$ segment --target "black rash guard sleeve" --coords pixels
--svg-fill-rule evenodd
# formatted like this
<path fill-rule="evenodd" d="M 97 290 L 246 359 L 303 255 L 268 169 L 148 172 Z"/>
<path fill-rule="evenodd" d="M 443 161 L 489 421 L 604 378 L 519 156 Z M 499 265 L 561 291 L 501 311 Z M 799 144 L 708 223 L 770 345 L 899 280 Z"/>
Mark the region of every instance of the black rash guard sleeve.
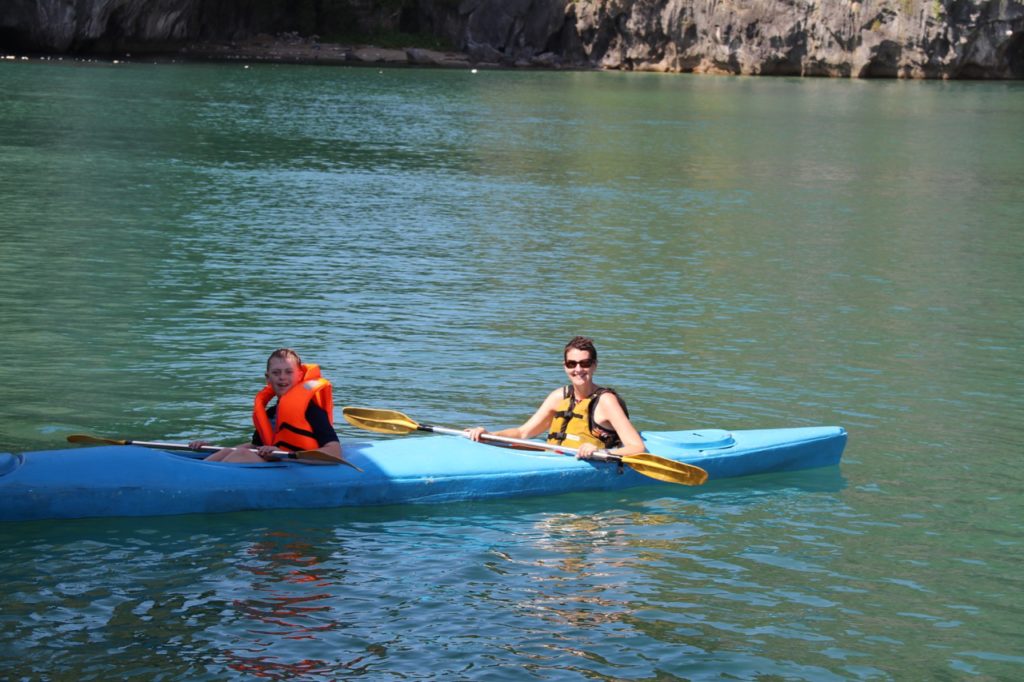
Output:
<path fill-rule="evenodd" d="M 306 420 L 310 423 L 316 439 L 319 446 L 323 446 L 331 442 L 340 441 L 326 412 L 311 400 L 305 412 Z"/>
<path fill-rule="evenodd" d="M 305 412 L 305 417 L 311 426 L 317 443 L 321 447 L 331 442 L 340 441 L 325 410 L 311 400 Z M 273 425 L 276 415 L 276 404 L 267 408 L 267 415 Z M 258 432 L 254 431 L 251 442 L 256 446 L 260 446 L 264 444 Z"/>

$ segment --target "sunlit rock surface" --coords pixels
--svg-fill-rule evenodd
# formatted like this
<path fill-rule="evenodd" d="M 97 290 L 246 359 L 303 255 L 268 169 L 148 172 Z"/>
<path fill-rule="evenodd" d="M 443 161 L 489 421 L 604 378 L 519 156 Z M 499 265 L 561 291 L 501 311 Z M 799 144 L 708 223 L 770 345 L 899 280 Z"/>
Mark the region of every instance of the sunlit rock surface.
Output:
<path fill-rule="evenodd" d="M 578 0 L 406 0 L 402 2 L 275 0 L 6 0 L 0 4 L 0 51 L 93 54 L 126 51 L 175 52 L 202 57 L 238 50 L 259 51 L 259 37 L 290 35 L 290 59 L 318 61 L 332 35 L 418 34 L 443 38 L 473 63 L 546 68 L 595 68 L 675 72 L 855 77 L 948 78 L 1024 78 L 1024 0 Z M 463 59 L 405 50 L 389 56 L 385 62 L 430 65 L 461 65 Z M 367 45 L 343 52 L 358 63 L 361 52 Z M 265 41 L 268 52 L 280 40 Z"/>

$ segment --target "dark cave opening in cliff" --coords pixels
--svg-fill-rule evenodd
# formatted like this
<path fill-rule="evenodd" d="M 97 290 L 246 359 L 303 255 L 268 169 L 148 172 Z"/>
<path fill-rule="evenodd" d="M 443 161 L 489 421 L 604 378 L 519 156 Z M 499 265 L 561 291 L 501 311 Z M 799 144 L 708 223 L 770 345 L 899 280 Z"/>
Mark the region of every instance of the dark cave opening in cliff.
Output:
<path fill-rule="evenodd" d="M 1024 32 L 1017 32 L 1007 41 L 998 48 L 995 61 L 996 65 L 983 64 L 972 61 L 965 62 L 956 74 L 956 78 L 967 80 L 1009 79 L 1020 80 L 1024 79 Z"/>
<path fill-rule="evenodd" d="M 26 33 L 12 28 L 0 27 L 0 52 L 13 52 L 17 53 L 22 52 L 31 51 L 38 48 L 33 45 Z"/>
<path fill-rule="evenodd" d="M 1006 45 L 1005 50 L 1005 59 L 1009 73 L 1009 77 L 1015 79 L 1024 79 L 1024 32 L 1017 32 Z"/>
<path fill-rule="evenodd" d="M 400 12 L 398 22 L 398 31 L 413 35 L 421 33 L 422 28 L 420 24 L 419 16 L 415 8 L 407 7 L 403 7 Z"/>

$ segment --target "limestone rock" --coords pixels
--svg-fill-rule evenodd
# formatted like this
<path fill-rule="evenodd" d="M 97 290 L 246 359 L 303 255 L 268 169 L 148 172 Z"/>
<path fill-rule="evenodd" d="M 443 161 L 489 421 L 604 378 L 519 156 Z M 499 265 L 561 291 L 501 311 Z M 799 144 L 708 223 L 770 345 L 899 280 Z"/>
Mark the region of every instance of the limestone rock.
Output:
<path fill-rule="evenodd" d="M 365 33 L 402 31 L 443 37 L 461 50 L 466 60 L 510 66 L 595 68 L 676 72 L 853 77 L 946 78 L 1024 78 L 1024 0 L 460 0 L 334 0 L 329 4 L 304 0 L 142 0 L 3 0 L 0 4 L 0 50 L 85 53 L 179 49 L 187 45 L 247 40 L 248 50 L 255 50 L 251 38 L 260 34 L 274 35 L 277 50 L 282 32 L 300 30 L 305 35 L 348 29 Z M 437 58 L 426 51 L 388 51 L 377 48 L 361 48 L 343 53 L 358 63 L 461 64 L 460 58 Z M 287 53 L 300 60 L 303 50 L 293 45 Z M 329 52 L 309 52 L 311 60 L 323 60 Z M 343 48 L 332 46 L 335 60 Z"/>
<path fill-rule="evenodd" d="M 405 51 L 397 49 L 386 49 L 369 46 L 370 47 L 361 47 L 352 51 L 351 55 L 351 59 L 356 62 L 367 64 L 396 65 L 403 65 L 408 63 L 408 59 Z"/>
<path fill-rule="evenodd" d="M 405 51 L 407 57 L 408 63 L 414 65 L 444 67 L 448 68 L 467 67 L 470 65 L 469 59 L 466 55 L 457 53 L 443 52 L 418 48 L 410 48 Z"/>

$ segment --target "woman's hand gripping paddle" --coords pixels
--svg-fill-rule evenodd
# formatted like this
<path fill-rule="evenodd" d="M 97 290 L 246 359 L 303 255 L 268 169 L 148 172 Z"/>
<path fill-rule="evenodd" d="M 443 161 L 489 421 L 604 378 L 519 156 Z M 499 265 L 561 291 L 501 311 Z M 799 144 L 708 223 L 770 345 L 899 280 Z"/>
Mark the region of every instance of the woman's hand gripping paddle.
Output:
<path fill-rule="evenodd" d="M 599 461 L 620 463 L 648 477 L 667 482 L 693 486 L 703 484 L 708 478 L 707 472 L 700 467 L 647 453 L 632 455 L 617 455 L 601 449 L 588 458 Z M 417 431 L 424 431 L 465 437 L 464 431 L 450 428 L 420 424 L 398 411 L 382 409 L 355 407 L 343 407 L 343 415 L 350 424 L 368 431 L 390 434 L 405 435 Z M 536 441 L 498 436 L 483 433 L 481 439 L 496 442 L 575 455 L 577 450 L 573 448 Z"/>

